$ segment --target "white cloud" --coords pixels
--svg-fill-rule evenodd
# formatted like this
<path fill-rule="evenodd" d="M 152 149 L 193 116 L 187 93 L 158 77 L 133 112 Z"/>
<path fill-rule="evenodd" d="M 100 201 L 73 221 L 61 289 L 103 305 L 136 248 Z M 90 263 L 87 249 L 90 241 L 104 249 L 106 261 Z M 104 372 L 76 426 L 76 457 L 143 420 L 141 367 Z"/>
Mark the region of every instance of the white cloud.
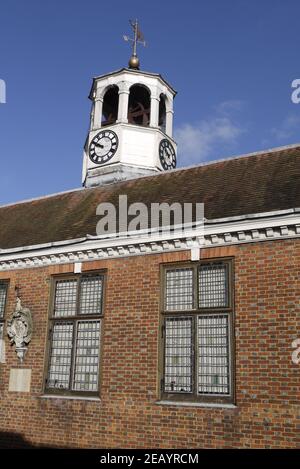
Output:
<path fill-rule="evenodd" d="M 271 129 L 271 134 L 279 141 L 280 141 L 292 138 L 296 134 L 300 135 L 300 116 L 291 114 L 284 119 L 278 127 L 275 127 Z"/>
<path fill-rule="evenodd" d="M 237 101 L 227 101 L 222 103 L 216 108 L 215 115 L 207 119 L 194 123 L 184 123 L 175 130 L 175 138 L 178 144 L 178 149 L 179 157 L 184 164 L 192 164 L 207 160 L 212 157 L 216 158 L 220 156 L 220 147 L 228 147 L 228 150 L 234 146 L 237 142 L 238 138 L 245 130 L 234 122 L 231 114 L 241 108 L 241 102 Z"/>
<path fill-rule="evenodd" d="M 228 100 L 223 102 L 222 102 L 215 108 L 218 113 L 228 116 L 231 116 L 234 112 L 241 111 L 244 106 L 244 102 L 240 100 Z"/>

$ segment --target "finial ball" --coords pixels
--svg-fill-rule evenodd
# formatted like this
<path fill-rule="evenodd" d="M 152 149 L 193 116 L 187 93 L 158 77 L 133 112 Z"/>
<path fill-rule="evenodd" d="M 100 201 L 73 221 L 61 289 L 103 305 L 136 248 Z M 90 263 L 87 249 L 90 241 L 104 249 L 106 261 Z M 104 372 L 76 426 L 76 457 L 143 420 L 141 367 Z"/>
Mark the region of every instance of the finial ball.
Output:
<path fill-rule="evenodd" d="M 139 58 L 137 56 L 133 55 L 132 55 L 129 61 L 129 68 L 135 69 L 139 69 Z"/>

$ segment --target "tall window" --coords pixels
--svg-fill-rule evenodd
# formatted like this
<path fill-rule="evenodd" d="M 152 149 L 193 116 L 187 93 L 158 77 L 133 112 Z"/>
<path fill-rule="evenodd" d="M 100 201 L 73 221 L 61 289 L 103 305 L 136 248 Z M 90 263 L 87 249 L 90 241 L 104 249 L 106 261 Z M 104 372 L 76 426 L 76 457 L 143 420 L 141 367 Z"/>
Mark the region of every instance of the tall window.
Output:
<path fill-rule="evenodd" d="M 4 317 L 6 302 L 7 294 L 7 290 L 8 286 L 7 282 L 0 281 L 0 340 L 3 339 L 4 335 Z M 1 352 L 1 343 L 0 345 L 0 354 Z"/>
<path fill-rule="evenodd" d="M 103 102 L 103 106 L 101 126 L 105 126 L 114 124 L 116 122 L 118 114 L 119 96 L 119 90 L 117 86 L 113 84 L 113 86 L 109 88 L 106 92 L 104 96 Z"/>
<path fill-rule="evenodd" d="M 87 274 L 80 276 L 58 279 L 54 283 L 54 291 L 50 316 L 49 349 L 49 359 L 47 372 L 46 391 L 62 394 L 97 394 L 99 387 L 99 368 L 101 325 L 103 313 L 103 302 L 104 276 L 100 274 Z"/>
<path fill-rule="evenodd" d="M 7 293 L 8 283 L 3 281 L 0 281 L 0 363 L 4 363 L 4 341 L 3 343 L 4 335 L 4 317 L 7 298 Z"/>
<path fill-rule="evenodd" d="M 166 131 L 166 99 L 164 95 L 162 94 L 160 95 L 159 108 L 159 125 L 160 129 L 164 132 Z"/>
<path fill-rule="evenodd" d="M 232 270 L 231 261 L 214 261 L 193 265 L 173 267 L 165 267 L 164 272 L 164 285 L 162 337 L 163 342 L 162 373 L 161 385 L 162 397 L 170 400 L 232 402 L 233 398 L 232 331 L 233 315 Z"/>
<path fill-rule="evenodd" d="M 133 85 L 130 89 L 129 101 L 128 108 L 128 123 L 132 124 L 144 126 L 149 126 L 150 120 L 150 93 L 148 89 L 141 85 Z"/>

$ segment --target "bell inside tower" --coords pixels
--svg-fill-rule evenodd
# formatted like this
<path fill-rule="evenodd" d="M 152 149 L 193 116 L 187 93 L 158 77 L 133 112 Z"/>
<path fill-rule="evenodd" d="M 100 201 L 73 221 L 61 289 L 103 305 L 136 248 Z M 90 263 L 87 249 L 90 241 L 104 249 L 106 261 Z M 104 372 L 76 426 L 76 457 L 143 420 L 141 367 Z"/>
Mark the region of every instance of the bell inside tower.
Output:
<path fill-rule="evenodd" d="M 119 96 L 119 90 L 118 86 L 114 85 L 107 90 L 104 96 L 103 101 L 102 118 L 101 122 L 101 126 L 106 126 L 114 124 L 116 121 L 118 116 Z"/>
<path fill-rule="evenodd" d="M 145 87 L 140 85 L 133 85 L 130 89 L 129 101 L 128 108 L 128 123 L 138 125 L 145 126 L 149 126 L 150 122 L 150 94 L 149 90 Z"/>

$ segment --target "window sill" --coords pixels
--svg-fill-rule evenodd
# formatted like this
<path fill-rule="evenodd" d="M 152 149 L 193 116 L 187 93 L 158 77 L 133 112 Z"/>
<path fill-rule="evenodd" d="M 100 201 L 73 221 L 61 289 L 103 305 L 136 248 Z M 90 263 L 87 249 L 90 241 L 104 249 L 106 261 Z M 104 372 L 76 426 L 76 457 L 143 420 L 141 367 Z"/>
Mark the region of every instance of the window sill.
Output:
<path fill-rule="evenodd" d="M 54 399 L 75 400 L 92 401 L 101 402 L 101 401 L 100 397 L 96 397 L 80 396 L 67 396 L 50 394 L 47 394 L 39 396 L 40 399 Z"/>
<path fill-rule="evenodd" d="M 235 409 L 238 407 L 237 406 L 233 404 L 221 403 L 217 403 L 201 402 L 203 403 L 197 402 L 193 402 L 173 401 L 162 400 L 160 401 L 156 401 L 155 405 L 181 406 L 179 407 L 191 407 L 212 408 L 220 408 L 231 409 Z"/>

